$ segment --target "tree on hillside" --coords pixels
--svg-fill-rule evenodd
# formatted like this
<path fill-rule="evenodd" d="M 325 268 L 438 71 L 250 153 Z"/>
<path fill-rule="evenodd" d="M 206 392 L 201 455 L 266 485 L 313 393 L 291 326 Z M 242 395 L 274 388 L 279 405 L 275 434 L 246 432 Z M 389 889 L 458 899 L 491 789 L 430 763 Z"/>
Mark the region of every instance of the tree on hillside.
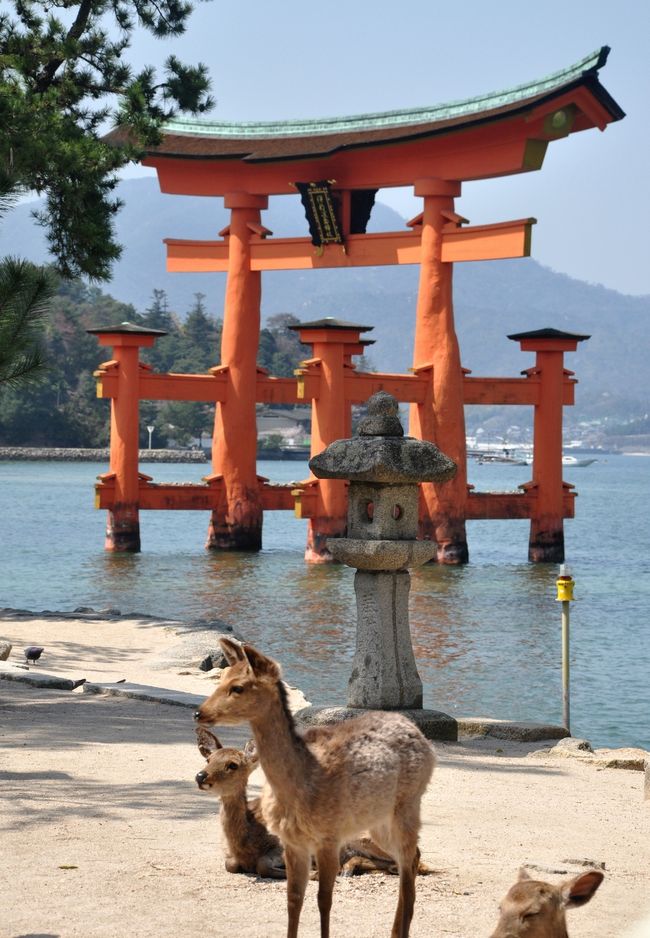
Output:
<path fill-rule="evenodd" d="M 201 447 L 204 433 L 210 433 L 214 422 L 214 407 L 200 402 L 174 401 L 168 401 L 160 408 L 156 424 L 165 436 L 173 438 L 177 444 L 183 446 L 188 445 L 193 438 L 198 438 Z"/>
<path fill-rule="evenodd" d="M 154 289 L 152 292 L 152 299 L 151 304 L 146 310 L 142 318 L 141 324 L 148 328 L 161 330 L 169 333 L 173 331 L 175 327 L 174 317 L 169 308 L 167 295 L 165 290 L 161 289 Z"/>
<path fill-rule="evenodd" d="M 166 292 L 161 289 L 154 289 L 151 304 L 137 322 L 147 328 L 165 331 L 165 336 L 157 338 L 153 346 L 142 350 L 142 360 L 158 372 L 166 372 L 172 370 L 179 357 L 179 347 L 181 339 L 181 328 L 179 320 L 175 313 L 169 309 L 168 301 Z"/>
<path fill-rule="evenodd" d="M 261 331 L 258 358 L 258 363 L 269 370 L 274 376 L 292 376 L 299 361 L 310 357 L 311 353 L 310 347 L 301 343 L 297 332 L 288 327 L 299 323 L 298 318 L 289 313 L 278 313 L 268 318 L 266 328 Z"/>
<path fill-rule="evenodd" d="M 50 4 L 33 0 L 13 0 L 13 13 L 0 13 L 0 171 L 11 172 L 17 186 L 46 195 L 46 207 L 37 217 L 46 228 L 50 247 L 64 276 L 86 275 L 94 280 L 108 280 L 112 263 L 122 252 L 114 237 L 113 219 L 121 204 L 112 194 L 117 182 L 116 171 L 141 155 L 143 146 L 158 142 L 162 123 L 179 111 L 195 114 L 213 107 L 205 65 L 186 66 L 171 54 L 165 62 L 163 78 L 157 79 L 151 66 L 135 71 L 124 59 L 138 25 L 160 39 L 170 39 L 183 33 L 193 6 L 185 0 L 54 0 Z M 114 123 L 127 128 L 129 142 L 122 149 L 107 145 L 101 135 Z"/>
<path fill-rule="evenodd" d="M 205 295 L 199 292 L 195 294 L 195 303 L 188 313 L 182 326 L 182 336 L 179 349 L 179 356 L 175 366 L 181 371 L 192 373 L 201 373 L 219 363 L 221 339 L 222 322 L 207 313 L 204 303 Z"/>

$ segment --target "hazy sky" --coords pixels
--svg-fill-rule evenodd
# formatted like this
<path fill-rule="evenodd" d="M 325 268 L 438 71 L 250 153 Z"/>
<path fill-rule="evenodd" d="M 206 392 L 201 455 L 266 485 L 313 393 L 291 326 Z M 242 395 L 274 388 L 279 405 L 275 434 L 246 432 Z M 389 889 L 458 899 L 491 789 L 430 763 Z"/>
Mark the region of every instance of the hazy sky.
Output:
<path fill-rule="evenodd" d="M 550 144 L 542 171 L 464 185 L 456 210 L 476 224 L 533 216 L 539 220 L 533 231 L 533 257 L 553 269 L 630 294 L 650 293 L 649 219 L 650 195 L 650 1 L 638 0 L 547 0 L 535 4 L 521 0 L 459 0 L 453 5 L 430 0 L 327 0 L 318 4 L 294 0 L 213 0 L 198 4 L 185 37 L 168 44 L 141 35 L 135 40 L 131 60 L 159 64 L 171 50 L 185 61 L 202 61 L 210 67 L 217 105 L 211 117 L 234 121 L 346 115 L 441 103 L 501 89 L 544 76 L 576 62 L 603 44 L 611 46 L 609 61 L 600 74 L 600 80 L 628 116 L 602 132 L 593 129 Z M 381 199 L 409 218 L 421 209 L 409 190 L 382 190 Z"/>

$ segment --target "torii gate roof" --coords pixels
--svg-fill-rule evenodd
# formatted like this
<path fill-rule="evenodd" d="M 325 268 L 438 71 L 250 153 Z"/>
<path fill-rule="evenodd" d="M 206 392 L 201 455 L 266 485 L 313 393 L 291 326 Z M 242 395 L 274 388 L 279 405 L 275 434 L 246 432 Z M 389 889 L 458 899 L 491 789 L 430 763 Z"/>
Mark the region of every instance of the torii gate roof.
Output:
<path fill-rule="evenodd" d="M 597 71 L 605 65 L 610 49 L 605 46 L 573 65 L 537 81 L 529 82 L 507 90 L 485 94 L 462 101 L 417 108 L 352 116 L 277 122 L 244 122 L 238 123 L 177 119 L 165 124 L 163 143 L 154 151 L 160 155 L 234 157 L 248 161 L 285 160 L 332 153 L 343 147 L 362 147 L 390 141 L 394 142 L 466 127 L 480 121 L 492 120 L 553 98 L 563 91 L 580 86 L 586 87 L 607 112 L 611 121 L 621 119 L 625 114 L 598 81 Z"/>
<path fill-rule="evenodd" d="M 260 195 L 295 193 L 293 182 L 335 178 L 341 188 L 363 188 L 408 185 L 421 178 L 463 181 L 540 169 L 548 142 L 594 126 L 602 129 L 626 115 L 601 84 L 597 73 L 606 63 L 610 48 L 605 46 L 573 65 L 537 81 L 462 101 L 426 107 L 345 117 L 275 122 L 226 122 L 177 119 L 164 125 L 162 143 L 149 149 L 143 162 L 157 168 L 162 191 L 187 194 L 218 195 L 239 191 Z M 118 127 L 105 138 L 118 146 L 125 138 L 125 131 Z"/>

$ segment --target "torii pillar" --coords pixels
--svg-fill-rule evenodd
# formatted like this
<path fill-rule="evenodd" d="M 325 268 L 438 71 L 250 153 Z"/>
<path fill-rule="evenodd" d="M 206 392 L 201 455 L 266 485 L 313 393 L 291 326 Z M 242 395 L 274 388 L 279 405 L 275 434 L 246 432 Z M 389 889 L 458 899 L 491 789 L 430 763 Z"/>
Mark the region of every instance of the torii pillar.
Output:
<path fill-rule="evenodd" d="M 457 477 L 443 485 L 423 482 L 421 489 L 419 537 L 437 542 L 437 561 L 446 564 L 459 564 L 468 562 L 468 553 L 465 522 L 465 505 L 467 494 L 466 448 L 463 397 L 463 375 L 458 342 L 454 326 L 452 288 L 452 263 L 442 261 L 443 229 L 458 218 L 454 213 L 454 197 L 460 195 L 461 183 L 439 179 L 420 179 L 415 182 L 414 195 L 423 197 L 423 214 L 414 222 L 421 225 L 421 255 L 414 344 L 413 371 L 430 371 L 432 403 L 411 405 L 409 431 L 412 436 L 435 443 L 440 450 L 451 455 L 458 465 Z"/>
<path fill-rule="evenodd" d="M 225 501 L 220 510 L 212 512 L 206 547 L 210 549 L 261 550 L 263 512 L 256 469 L 256 401 L 257 359 L 260 331 L 261 273 L 250 269 L 250 238 L 262 231 L 260 211 L 268 207 L 268 197 L 239 192 L 225 195 L 224 204 L 231 212 L 230 225 L 220 233 L 228 239 L 228 266 L 225 298 L 220 369 L 227 375 L 226 401 L 217 403 L 212 448 L 212 471 L 223 478 Z"/>
<path fill-rule="evenodd" d="M 535 366 L 524 373 L 538 376 L 540 381 L 539 396 L 534 408 L 533 469 L 532 483 L 527 487 L 535 493 L 537 505 L 531 520 L 529 543 L 529 561 L 559 563 L 565 560 L 563 518 L 564 491 L 567 487 L 562 478 L 562 445 L 563 397 L 565 378 L 574 375 L 564 369 L 564 352 L 577 350 L 577 343 L 591 337 L 548 328 L 510 335 L 509 339 L 519 341 L 521 350 L 536 352 Z"/>
<path fill-rule="evenodd" d="M 313 375 L 318 381 L 313 385 L 311 443 L 311 457 L 318 456 L 331 442 L 348 437 L 351 433 L 351 402 L 346 395 L 346 375 L 354 371 L 352 357 L 363 353 L 365 346 L 372 343 L 360 340 L 360 333 L 369 331 L 371 327 L 341 321 L 328 317 L 317 321 L 297 324 L 288 328 L 298 332 L 301 343 L 312 345 L 313 358 L 303 363 L 296 373 L 303 381 Z M 312 563 L 330 562 L 333 557 L 327 545 L 328 538 L 345 536 L 347 525 L 347 483 L 340 479 L 322 478 L 315 484 L 316 508 L 309 521 L 305 559 Z"/>
<path fill-rule="evenodd" d="M 144 328 L 124 321 L 120 326 L 85 330 L 90 334 L 96 335 L 100 346 L 112 346 L 112 360 L 102 366 L 106 372 L 115 372 L 117 376 L 117 387 L 115 395 L 111 399 L 109 472 L 100 478 L 104 481 L 113 483 L 115 487 L 114 503 L 108 512 L 105 545 L 106 550 L 112 552 L 139 552 L 141 547 L 139 517 L 139 409 L 141 364 L 139 360 L 139 348 L 153 346 L 155 339 L 167 335 L 164 331 Z M 98 397 L 102 391 L 98 386 Z"/>

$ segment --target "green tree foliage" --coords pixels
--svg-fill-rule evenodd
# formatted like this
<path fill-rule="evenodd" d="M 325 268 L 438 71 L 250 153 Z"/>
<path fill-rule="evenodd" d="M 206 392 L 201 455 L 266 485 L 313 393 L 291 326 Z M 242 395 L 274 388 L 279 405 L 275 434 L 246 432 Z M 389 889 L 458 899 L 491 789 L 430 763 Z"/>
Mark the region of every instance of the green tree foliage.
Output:
<path fill-rule="evenodd" d="M 207 313 L 200 295 L 184 322 L 169 309 L 164 291 L 155 289 L 151 306 L 141 316 L 131 305 L 120 303 L 101 291 L 78 280 L 63 280 L 50 271 L 48 275 L 56 288 L 43 329 L 43 347 L 48 366 L 39 383 L 31 387 L 6 387 L 0 395 L 0 444 L 50 445 L 95 447 L 107 445 L 109 437 L 109 401 L 97 399 L 94 372 L 102 361 L 110 357 L 110 350 L 99 346 L 94 335 L 89 335 L 85 330 L 127 321 L 169 332 L 149 349 L 143 349 L 142 357 L 155 371 L 202 372 L 219 361 L 219 339 L 222 323 Z M 212 430 L 215 407 L 203 403 L 142 401 L 140 407 L 140 438 L 142 447 L 148 443 L 147 425 L 155 426 L 154 445 L 163 448 L 171 438 L 183 444 Z M 0 333 L 0 348 L 5 346 Z"/>
<path fill-rule="evenodd" d="M 151 304 L 142 316 L 137 320 L 137 324 L 153 329 L 164 331 L 166 335 L 156 340 L 154 347 L 142 350 L 142 360 L 152 367 L 154 371 L 163 372 L 173 370 L 173 364 L 178 356 L 178 342 L 180 326 L 177 316 L 169 309 L 166 291 L 157 289 L 153 291 Z"/>
<path fill-rule="evenodd" d="M 83 274 L 98 280 L 109 279 L 111 264 L 122 252 L 114 237 L 113 219 L 121 204 L 112 194 L 117 181 L 116 171 L 140 156 L 144 147 L 160 140 L 160 125 L 179 111 L 197 114 L 213 107 L 205 65 L 186 66 L 171 54 L 166 61 L 163 75 L 158 79 L 150 66 L 137 71 L 124 60 L 137 26 L 166 41 L 184 32 L 193 6 L 183 0 L 53 0 L 49 3 L 32 0 L 12 0 L 13 13 L 0 12 L 0 170 L 13 175 L 17 186 L 46 194 L 46 207 L 38 219 L 46 227 L 49 244 L 61 272 L 68 277 Z M 101 137 L 115 124 L 124 128 L 123 147 L 110 146 Z"/>
<path fill-rule="evenodd" d="M 56 288 L 43 329 L 43 347 L 48 366 L 39 383 L 28 387 L 6 387 L 0 394 L 0 444 L 100 447 L 108 445 L 110 401 L 96 398 L 96 381 L 93 375 L 100 363 L 110 357 L 110 349 L 98 345 L 96 337 L 87 333 L 87 329 L 113 325 L 126 321 L 168 332 L 140 354 L 143 360 L 157 372 L 204 373 L 220 361 L 219 351 L 222 323 L 206 309 L 203 295 L 199 293 L 184 319 L 170 309 L 164 290 L 154 290 L 150 307 L 141 315 L 131 305 L 118 302 L 97 288 L 78 280 L 64 280 L 51 271 L 48 275 Z M 148 446 L 147 426 L 154 426 L 152 446 L 163 449 L 171 440 L 183 446 L 211 435 L 214 419 L 214 405 L 198 402 L 167 402 L 142 400 L 140 404 L 140 446 Z M 260 362 L 274 374 L 290 375 L 310 351 L 288 327 L 298 321 L 288 313 L 270 318 L 262 336 L 268 336 L 266 348 L 260 354 Z M 274 370 L 278 362 L 283 370 L 279 372 Z"/>
<path fill-rule="evenodd" d="M 201 373 L 218 364 L 220 356 L 221 334 L 221 322 L 207 313 L 203 302 L 205 298 L 204 294 L 198 292 L 195 296 L 195 303 L 188 313 L 183 326 L 182 336 L 175 365 L 175 369 L 182 372 Z"/>
<path fill-rule="evenodd" d="M 25 261 L 6 258 L 0 262 L 0 387 L 16 388 L 28 381 L 36 379 L 42 374 L 45 360 L 41 345 L 42 324 L 48 309 L 48 302 L 53 292 L 52 281 L 47 271 Z"/>
<path fill-rule="evenodd" d="M 160 430 L 160 436 L 173 439 L 178 445 L 184 446 L 189 444 L 194 438 L 198 438 L 199 446 L 203 445 L 203 435 L 211 433 L 214 421 L 214 408 L 204 403 L 179 401 L 164 403 L 158 413 L 156 425 Z"/>
<path fill-rule="evenodd" d="M 261 331 L 258 358 L 258 363 L 272 374 L 279 377 L 291 377 L 300 361 L 310 357 L 311 353 L 310 347 L 300 343 L 298 333 L 288 327 L 299 323 L 299 319 L 290 313 L 279 313 L 268 318 L 266 328 Z"/>
<path fill-rule="evenodd" d="M 0 259 L 0 385 L 13 387 L 38 378 L 43 371 L 44 361 L 41 345 L 43 319 L 47 311 L 49 298 L 54 287 L 46 271 L 26 262 L 11 258 Z M 12 207 L 17 198 L 15 178 L 0 167 L 0 217 Z"/>

